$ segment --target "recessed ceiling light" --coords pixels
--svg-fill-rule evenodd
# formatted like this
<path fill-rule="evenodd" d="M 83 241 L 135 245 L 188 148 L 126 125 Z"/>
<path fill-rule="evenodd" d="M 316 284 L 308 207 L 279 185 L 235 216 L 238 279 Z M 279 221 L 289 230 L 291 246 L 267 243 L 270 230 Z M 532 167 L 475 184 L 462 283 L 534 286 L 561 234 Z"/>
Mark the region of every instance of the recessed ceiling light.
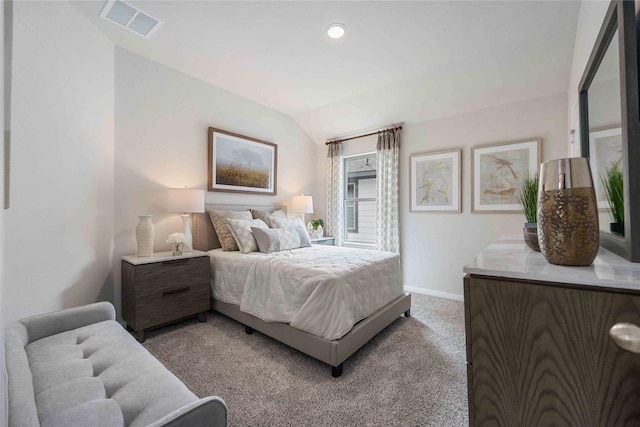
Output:
<path fill-rule="evenodd" d="M 337 39 L 342 38 L 345 33 L 345 27 L 343 24 L 335 23 L 330 25 L 327 28 L 327 33 L 330 38 Z"/>

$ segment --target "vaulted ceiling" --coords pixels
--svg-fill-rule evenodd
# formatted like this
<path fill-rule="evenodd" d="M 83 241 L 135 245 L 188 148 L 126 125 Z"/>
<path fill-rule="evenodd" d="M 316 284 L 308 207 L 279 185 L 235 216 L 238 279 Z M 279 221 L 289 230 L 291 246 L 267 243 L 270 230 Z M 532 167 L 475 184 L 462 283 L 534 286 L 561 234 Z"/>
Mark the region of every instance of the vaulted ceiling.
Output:
<path fill-rule="evenodd" d="M 580 1 L 418 1 L 133 1 L 129 3 L 165 23 L 148 40 L 99 17 L 106 1 L 73 1 L 74 6 L 117 45 L 289 115 L 319 144 L 327 138 L 398 122 L 422 121 L 567 91 Z M 348 30 L 342 39 L 334 40 L 327 37 L 325 28 L 334 21 L 344 24 Z"/>

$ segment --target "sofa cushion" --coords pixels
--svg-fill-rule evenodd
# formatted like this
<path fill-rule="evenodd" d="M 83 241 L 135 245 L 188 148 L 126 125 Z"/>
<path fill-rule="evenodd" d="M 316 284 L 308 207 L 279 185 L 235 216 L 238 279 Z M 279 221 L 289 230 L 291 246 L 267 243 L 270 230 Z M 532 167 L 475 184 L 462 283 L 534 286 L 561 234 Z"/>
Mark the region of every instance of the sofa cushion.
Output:
<path fill-rule="evenodd" d="M 124 426 L 124 420 L 118 404 L 113 399 L 100 399 L 87 402 L 81 405 L 70 408 L 60 413 L 53 415 L 41 423 L 41 427 L 58 427 L 81 426 L 104 427 Z"/>
<path fill-rule="evenodd" d="M 54 425 L 64 425 L 63 421 L 78 416 L 74 408 L 94 408 L 90 403 L 95 402 L 97 410 L 110 412 L 115 405 L 126 426 L 143 426 L 148 425 L 190 402 L 197 401 L 197 397 L 129 334 L 118 322 L 108 320 L 43 338 L 27 345 L 26 350 L 32 371 L 34 388 L 39 411 L 46 411 L 48 424 Z M 66 406 L 63 402 L 56 402 L 56 389 L 70 383 L 76 384 L 74 398 L 78 404 L 54 415 L 53 408 Z M 100 392 L 92 378 L 99 380 L 103 384 L 104 396 Z M 92 396 L 97 398 L 83 403 L 81 395 Z M 107 400 L 112 403 L 99 403 Z"/>
<path fill-rule="evenodd" d="M 74 380 L 63 382 L 56 386 L 51 387 L 44 391 L 36 395 L 36 400 L 39 420 L 42 422 L 46 421 L 53 416 L 76 406 L 79 406 L 92 400 L 105 399 L 106 395 L 105 389 L 102 380 L 96 377 L 85 377 Z"/>

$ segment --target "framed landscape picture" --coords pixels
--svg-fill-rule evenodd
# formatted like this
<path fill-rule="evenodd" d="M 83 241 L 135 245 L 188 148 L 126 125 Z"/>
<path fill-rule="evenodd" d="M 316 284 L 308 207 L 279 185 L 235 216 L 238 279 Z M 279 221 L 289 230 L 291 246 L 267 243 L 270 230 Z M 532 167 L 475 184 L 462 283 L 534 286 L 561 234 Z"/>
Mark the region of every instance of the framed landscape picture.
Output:
<path fill-rule="evenodd" d="M 472 212 L 522 212 L 519 200 L 519 190 L 522 178 L 528 174 L 537 175 L 541 157 L 541 138 L 533 138 L 527 140 L 472 147 Z"/>
<path fill-rule="evenodd" d="M 605 175 L 607 169 L 616 167 L 623 171 L 623 160 L 621 127 L 615 127 L 605 128 L 590 132 L 589 137 L 589 159 L 596 196 L 599 209 L 609 209 L 609 205 L 603 187 L 601 177 Z"/>
<path fill-rule="evenodd" d="M 410 211 L 439 212 L 461 212 L 461 149 L 438 152 L 414 154 L 410 156 Z"/>
<path fill-rule="evenodd" d="M 208 191 L 233 192 L 251 194 L 276 195 L 277 191 L 277 148 L 276 144 L 245 136 L 210 127 L 208 131 Z"/>

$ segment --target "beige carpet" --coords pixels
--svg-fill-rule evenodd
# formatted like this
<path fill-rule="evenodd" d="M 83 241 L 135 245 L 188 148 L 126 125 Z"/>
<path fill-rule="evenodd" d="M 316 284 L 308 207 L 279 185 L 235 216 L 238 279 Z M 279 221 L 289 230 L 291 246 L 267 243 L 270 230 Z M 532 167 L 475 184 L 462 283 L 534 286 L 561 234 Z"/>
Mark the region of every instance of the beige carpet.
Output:
<path fill-rule="evenodd" d="M 464 339 L 464 322 L 463 303 L 429 296 L 413 294 L 411 318 L 399 318 L 344 363 L 343 376 L 332 378 L 330 367 L 271 339 L 258 332 L 247 336 L 242 325 L 219 314 L 209 312 L 207 324 L 190 320 L 149 332 L 145 347 L 188 386 L 197 396 L 218 395 L 224 399 L 229 409 L 229 426 L 468 426 L 468 420 Z"/>

